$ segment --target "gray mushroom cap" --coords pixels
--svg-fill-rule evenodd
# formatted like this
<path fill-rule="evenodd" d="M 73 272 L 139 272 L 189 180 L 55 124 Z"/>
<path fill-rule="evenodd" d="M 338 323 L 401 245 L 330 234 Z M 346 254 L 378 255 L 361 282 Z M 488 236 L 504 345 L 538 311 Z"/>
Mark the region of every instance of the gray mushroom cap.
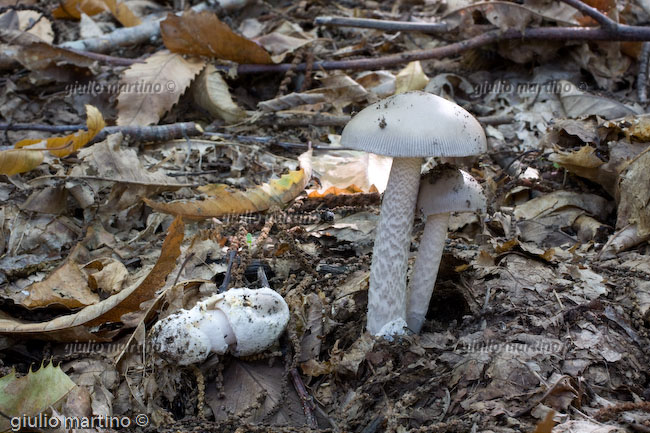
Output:
<path fill-rule="evenodd" d="M 417 209 L 425 216 L 437 214 L 457 212 L 474 212 L 486 210 L 486 199 L 481 186 L 473 177 L 466 172 L 452 167 L 445 166 L 434 168 L 421 182 L 418 197 Z"/>
<path fill-rule="evenodd" d="M 364 151 L 394 157 L 467 156 L 480 154 L 486 151 L 487 146 L 484 130 L 478 121 L 468 112 L 454 103 L 426 92 L 413 91 L 395 95 L 368 106 L 354 116 L 344 129 L 341 138 L 342 145 Z"/>

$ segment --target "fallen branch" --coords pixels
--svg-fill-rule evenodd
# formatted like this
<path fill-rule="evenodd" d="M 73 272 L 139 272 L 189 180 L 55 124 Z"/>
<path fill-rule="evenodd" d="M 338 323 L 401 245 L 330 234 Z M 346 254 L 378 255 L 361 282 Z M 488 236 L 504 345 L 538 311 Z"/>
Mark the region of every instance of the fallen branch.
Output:
<path fill-rule="evenodd" d="M 390 32 L 397 31 L 416 31 L 424 33 L 439 33 L 447 31 L 447 24 L 443 22 L 439 23 L 413 22 L 409 22 L 385 20 L 357 18 L 336 17 L 328 16 L 324 16 L 315 18 L 315 24 L 319 25 L 363 28 L 376 29 Z"/>

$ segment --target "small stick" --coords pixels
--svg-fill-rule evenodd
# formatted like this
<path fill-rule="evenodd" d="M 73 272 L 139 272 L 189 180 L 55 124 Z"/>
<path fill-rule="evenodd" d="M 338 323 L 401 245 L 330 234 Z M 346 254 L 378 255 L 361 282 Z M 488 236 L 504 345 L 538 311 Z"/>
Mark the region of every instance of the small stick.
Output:
<path fill-rule="evenodd" d="M 222 138 L 228 140 L 239 141 L 245 143 L 254 143 L 274 145 L 288 149 L 307 149 L 309 145 L 304 143 L 279 141 L 272 137 L 249 136 L 215 132 L 204 132 L 202 135 Z M 354 150 L 350 148 L 344 147 L 327 146 L 323 145 L 317 146 L 312 145 L 312 149 L 316 150 L 329 151 Z"/>
<path fill-rule="evenodd" d="M 590 6 L 580 0 L 560 0 L 564 3 L 571 6 L 581 12 L 585 15 L 590 17 L 599 23 L 602 27 L 607 28 L 614 30 L 618 25 L 617 23 L 601 12 L 597 9 Z"/>
<path fill-rule="evenodd" d="M 303 408 L 304 413 L 307 420 L 308 426 L 313 429 L 318 429 L 318 424 L 313 412 L 315 405 L 311 396 L 308 392 L 296 368 L 295 367 L 290 369 L 290 373 L 294 387 L 296 391 L 300 397 Z"/>
<path fill-rule="evenodd" d="M 228 263 L 227 268 L 222 285 L 218 288 L 218 293 L 222 293 L 227 290 L 229 284 L 232 276 L 232 267 L 237 253 L 234 249 L 228 252 Z"/>
<path fill-rule="evenodd" d="M 348 27 L 365 28 L 382 30 L 391 32 L 396 31 L 418 31 L 424 33 L 439 33 L 447 31 L 447 24 L 443 22 L 439 23 L 411 22 L 385 20 L 358 18 L 351 18 L 331 16 L 322 16 L 315 19 L 315 24 L 319 25 L 332 26 Z"/>
<path fill-rule="evenodd" d="M 650 58 L 650 42 L 644 42 L 642 45 L 642 49 L 641 53 L 639 57 L 638 67 L 637 84 L 637 93 L 639 101 L 644 104 L 648 102 L 647 84 L 648 76 L 648 70 Z"/>

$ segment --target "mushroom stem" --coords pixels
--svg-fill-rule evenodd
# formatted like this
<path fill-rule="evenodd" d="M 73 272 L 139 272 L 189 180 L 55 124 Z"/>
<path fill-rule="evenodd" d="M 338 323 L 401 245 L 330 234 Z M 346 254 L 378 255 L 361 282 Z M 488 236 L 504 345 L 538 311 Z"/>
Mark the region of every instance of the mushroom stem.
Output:
<path fill-rule="evenodd" d="M 409 286 L 407 306 L 407 320 L 408 328 L 415 333 L 419 333 L 423 325 L 433 291 L 445 243 L 449 218 L 449 213 L 440 213 L 428 216 L 426 222 Z"/>
<path fill-rule="evenodd" d="M 419 186 L 422 158 L 403 158 L 395 157 L 393 161 L 387 186 L 383 198 L 378 228 L 374 244 L 369 286 L 368 301 L 367 329 L 372 335 L 385 336 L 404 334 L 406 325 L 406 278 L 413 223 Z"/>

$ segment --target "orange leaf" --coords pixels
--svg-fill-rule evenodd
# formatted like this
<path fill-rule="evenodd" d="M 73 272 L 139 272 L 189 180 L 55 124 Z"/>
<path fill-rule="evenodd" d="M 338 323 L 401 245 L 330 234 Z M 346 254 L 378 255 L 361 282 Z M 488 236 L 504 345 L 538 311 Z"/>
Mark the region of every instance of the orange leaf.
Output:
<path fill-rule="evenodd" d="M 104 127 L 105 123 L 101 114 L 98 109 L 90 105 L 86 105 L 87 123 L 88 131 L 80 130 L 73 134 L 62 137 L 52 137 L 45 140 L 47 149 L 50 149 L 50 153 L 58 157 L 64 157 L 76 151 L 82 147 L 95 137 Z M 45 141 L 42 139 L 27 139 L 22 140 L 15 144 L 15 148 L 21 148 Z"/>
<path fill-rule="evenodd" d="M 170 13 L 165 20 L 160 23 L 161 32 L 164 44 L 170 51 L 182 54 L 196 55 L 228 60 L 241 63 L 268 64 L 272 63 L 269 53 L 252 41 L 236 34 L 225 24 L 221 22 L 215 14 L 204 11 L 200 13 L 192 12 L 187 12 L 180 17 Z"/>
<path fill-rule="evenodd" d="M 141 20 L 129 9 L 127 5 L 116 0 L 67 0 L 51 13 L 55 18 L 76 19 L 80 19 L 82 12 L 90 16 L 95 15 L 104 11 L 109 11 L 123 26 L 128 27 L 134 26 L 140 24 Z"/>
<path fill-rule="evenodd" d="M 44 158 L 43 153 L 39 151 L 10 149 L 5 151 L 0 152 L 0 174 L 8 175 L 8 176 L 29 171 L 40 165 Z"/>
<path fill-rule="evenodd" d="M 349 194 L 362 193 L 363 191 L 362 189 L 353 184 L 345 188 L 341 188 L 333 186 L 322 192 L 314 191 L 310 192 L 308 195 L 309 198 L 318 198 L 323 197 L 329 195 L 338 195 Z"/>

